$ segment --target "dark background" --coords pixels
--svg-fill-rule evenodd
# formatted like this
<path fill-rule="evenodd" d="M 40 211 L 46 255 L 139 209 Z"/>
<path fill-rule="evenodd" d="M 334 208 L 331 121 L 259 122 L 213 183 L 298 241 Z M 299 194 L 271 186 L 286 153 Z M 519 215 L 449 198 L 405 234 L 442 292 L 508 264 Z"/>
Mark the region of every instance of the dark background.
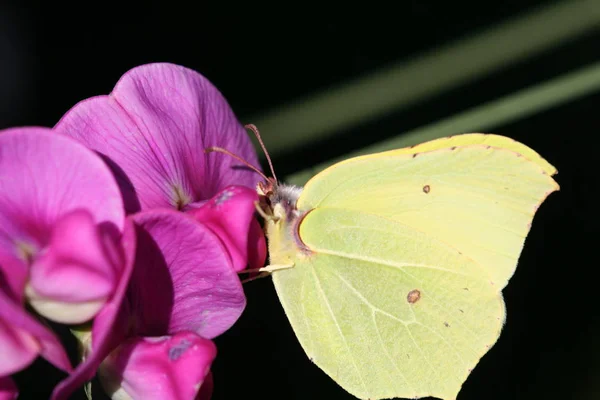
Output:
<path fill-rule="evenodd" d="M 18 125 L 54 125 L 65 111 L 81 99 L 109 92 L 120 76 L 130 68 L 147 62 L 168 61 L 184 65 L 205 74 L 223 93 L 241 120 L 286 102 L 330 87 L 461 37 L 473 36 L 481 29 L 553 1 L 469 1 L 419 0 L 397 2 L 391 9 L 364 2 L 327 10 L 298 2 L 261 9 L 252 2 L 241 6 L 228 4 L 221 9 L 197 0 L 98 2 L 36 2 L 16 1 L 0 3 L 0 128 Z M 514 277 L 504 291 L 508 321 L 498 342 L 482 360 L 463 387 L 458 399 L 600 399 L 600 318 L 596 272 L 598 268 L 598 148 L 600 92 L 490 130 L 531 145 L 557 168 L 561 191 L 551 195 L 538 212 Z M 307 359 L 296 339 L 278 301 L 269 278 L 247 284 L 248 310 L 231 330 L 215 340 L 220 351 L 213 368 L 215 383 L 214 399 L 258 398 L 267 399 L 352 399 Z M 293 149 L 274 158 L 279 175 L 285 175 L 467 109 L 600 60 L 598 30 L 526 60 L 376 121 L 354 127 L 322 142 Z M 18 377 L 23 399 L 44 399 L 61 375 L 40 361 Z"/>

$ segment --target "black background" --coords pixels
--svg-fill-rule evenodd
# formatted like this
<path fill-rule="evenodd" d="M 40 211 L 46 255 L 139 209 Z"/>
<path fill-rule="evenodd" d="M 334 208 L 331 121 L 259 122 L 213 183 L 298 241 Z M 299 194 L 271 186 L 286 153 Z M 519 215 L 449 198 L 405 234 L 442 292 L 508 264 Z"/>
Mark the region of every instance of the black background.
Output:
<path fill-rule="evenodd" d="M 54 125 L 65 111 L 82 98 L 109 92 L 120 76 L 130 68 L 147 62 L 166 61 L 182 64 L 206 75 L 223 93 L 243 123 L 247 117 L 302 96 L 322 90 L 455 39 L 475 34 L 480 29 L 552 1 L 450 2 L 440 0 L 400 1 L 391 9 L 363 2 L 329 9 L 297 3 L 260 8 L 251 2 L 240 6 L 228 3 L 220 7 L 200 1 L 171 0 L 159 2 L 39 2 L 16 1 L 0 4 L 0 128 L 18 125 Z M 463 387 L 458 399 L 600 399 L 600 332 L 596 272 L 598 266 L 598 150 L 596 137 L 600 132 L 600 92 L 491 130 L 529 144 L 558 168 L 561 191 L 551 195 L 538 212 L 520 260 L 519 268 L 504 292 L 507 308 L 507 323 L 498 342 L 481 361 Z M 237 324 L 216 341 L 220 352 L 213 366 L 215 382 L 214 399 L 258 398 L 267 399 L 352 399 L 307 359 L 293 334 L 268 278 L 247 284 L 248 308 Z M 274 159 L 281 176 L 436 120 L 597 61 L 600 32 L 595 32 L 385 118 L 352 128 L 318 144 L 295 149 Z M 40 361 L 17 377 L 24 399 L 44 399 L 61 375 Z"/>

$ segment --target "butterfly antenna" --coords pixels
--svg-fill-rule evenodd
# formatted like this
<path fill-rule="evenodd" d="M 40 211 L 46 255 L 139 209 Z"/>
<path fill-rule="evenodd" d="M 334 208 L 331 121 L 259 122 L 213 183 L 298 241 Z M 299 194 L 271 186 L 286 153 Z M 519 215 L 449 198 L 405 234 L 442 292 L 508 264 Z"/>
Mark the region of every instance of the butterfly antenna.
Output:
<path fill-rule="evenodd" d="M 267 176 L 256 167 L 251 164 L 239 156 L 223 148 L 219 147 L 209 147 L 204 149 L 204 152 L 207 153 L 214 152 L 218 152 L 223 153 L 232 157 L 241 162 L 246 166 L 256 172 L 267 181 L 269 181 L 268 180 Z"/>
<path fill-rule="evenodd" d="M 245 129 L 250 129 L 255 135 L 267 159 L 274 180 L 277 182 L 277 179 L 274 170 L 273 165 L 268 152 L 263 142 L 258 129 L 254 124 L 249 124 L 245 125 Z"/>

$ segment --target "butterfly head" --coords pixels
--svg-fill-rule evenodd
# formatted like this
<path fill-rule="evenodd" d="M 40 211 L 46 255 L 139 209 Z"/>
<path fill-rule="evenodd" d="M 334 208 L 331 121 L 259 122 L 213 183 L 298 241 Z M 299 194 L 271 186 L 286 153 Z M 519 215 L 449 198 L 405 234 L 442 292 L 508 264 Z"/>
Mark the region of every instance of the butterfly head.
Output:
<path fill-rule="evenodd" d="M 223 148 L 217 147 L 206 148 L 204 152 L 218 152 L 226 154 L 236 159 L 252 170 L 259 174 L 264 180 L 257 182 L 256 189 L 259 199 L 255 204 L 257 212 L 264 218 L 264 229 L 269 239 L 269 253 L 279 255 L 279 259 L 274 260 L 272 256 L 270 262 L 275 264 L 290 265 L 291 255 L 299 251 L 303 254 L 310 254 L 310 250 L 306 247 L 300 238 L 299 227 L 303 217 L 308 213 L 297 209 L 297 203 L 303 188 L 290 185 L 282 184 L 277 180 L 271 160 L 256 127 L 250 124 L 244 127 L 253 131 L 265 154 L 273 177 L 268 177 L 258 168 L 237 155 Z"/>
<path fill-rule="evenodd" d="M 257 192 L 260 198 L 259 206 L 266 216 L 262 215 L 268 219 L 273 218 L 276 220 L 283 218 L 287 220 L 294 220 L 299 214 L 296 205 L 299 196 L 303 188 L 277 182 L 274 178 L 268 178 L 266 181 L 257 183 Z"/>
<path fill-rule="evenodd" d="M 296 203 L 303 188 L 279 183 L 275 174 L 272 162 L 256 126 L 249 124 L 245 126 L 254 133 L 266 156 L 273 177 L 268 177 L 258 168 L 239 156 L 221 147 L 210 147 L 205 149 L 205 152 L 218 152 L 226 154 L 236 159 L 252 170 L 259 174 L 264 180 L 257 183 L 256 189 L 259 196 L 259 201 L 257 205 L 257 211 L 267 220 L 279 220 L 283 218 L 288 221 L 295 221 L 300 214 L 296 207 Z"/>

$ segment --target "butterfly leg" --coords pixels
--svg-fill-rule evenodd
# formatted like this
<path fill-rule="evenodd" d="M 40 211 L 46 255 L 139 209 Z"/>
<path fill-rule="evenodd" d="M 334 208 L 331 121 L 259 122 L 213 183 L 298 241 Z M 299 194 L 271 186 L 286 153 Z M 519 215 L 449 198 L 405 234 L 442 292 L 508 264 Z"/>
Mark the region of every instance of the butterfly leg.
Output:
<path fill-rule="evenodd" d="M 258 274 L 254 276 L 245 279 L 241 281 L 242 284 L 258 279 L 268 276 L 274 271 L 292 268 L 295 264 L 287 264 L 285 265 L 270 265 L 266 267 L 262 268 L 254 269 L 249 269 L 237 272 L 238 274 L 247 273 L 253 273 L 258 272 Z"/>
<path fill-rule="evenodd" d="M 271 274 L 268 272 L 261 272 L 263 273 L 258 273 L 257 275 L 241 280 L 241 283 L 244 284 L 255 280 L 269 276 Z"/>
<path fill-rule="evenodd" d="M 292 262 L 291 264 L 269 265 L 263 268 L 247 269 L 240 271 L 238 271 L 238 274 L 251 273 L 255 272 L 266 273 L 268 274 L 274 271 L 292 268 L 294 265 Z"/>

